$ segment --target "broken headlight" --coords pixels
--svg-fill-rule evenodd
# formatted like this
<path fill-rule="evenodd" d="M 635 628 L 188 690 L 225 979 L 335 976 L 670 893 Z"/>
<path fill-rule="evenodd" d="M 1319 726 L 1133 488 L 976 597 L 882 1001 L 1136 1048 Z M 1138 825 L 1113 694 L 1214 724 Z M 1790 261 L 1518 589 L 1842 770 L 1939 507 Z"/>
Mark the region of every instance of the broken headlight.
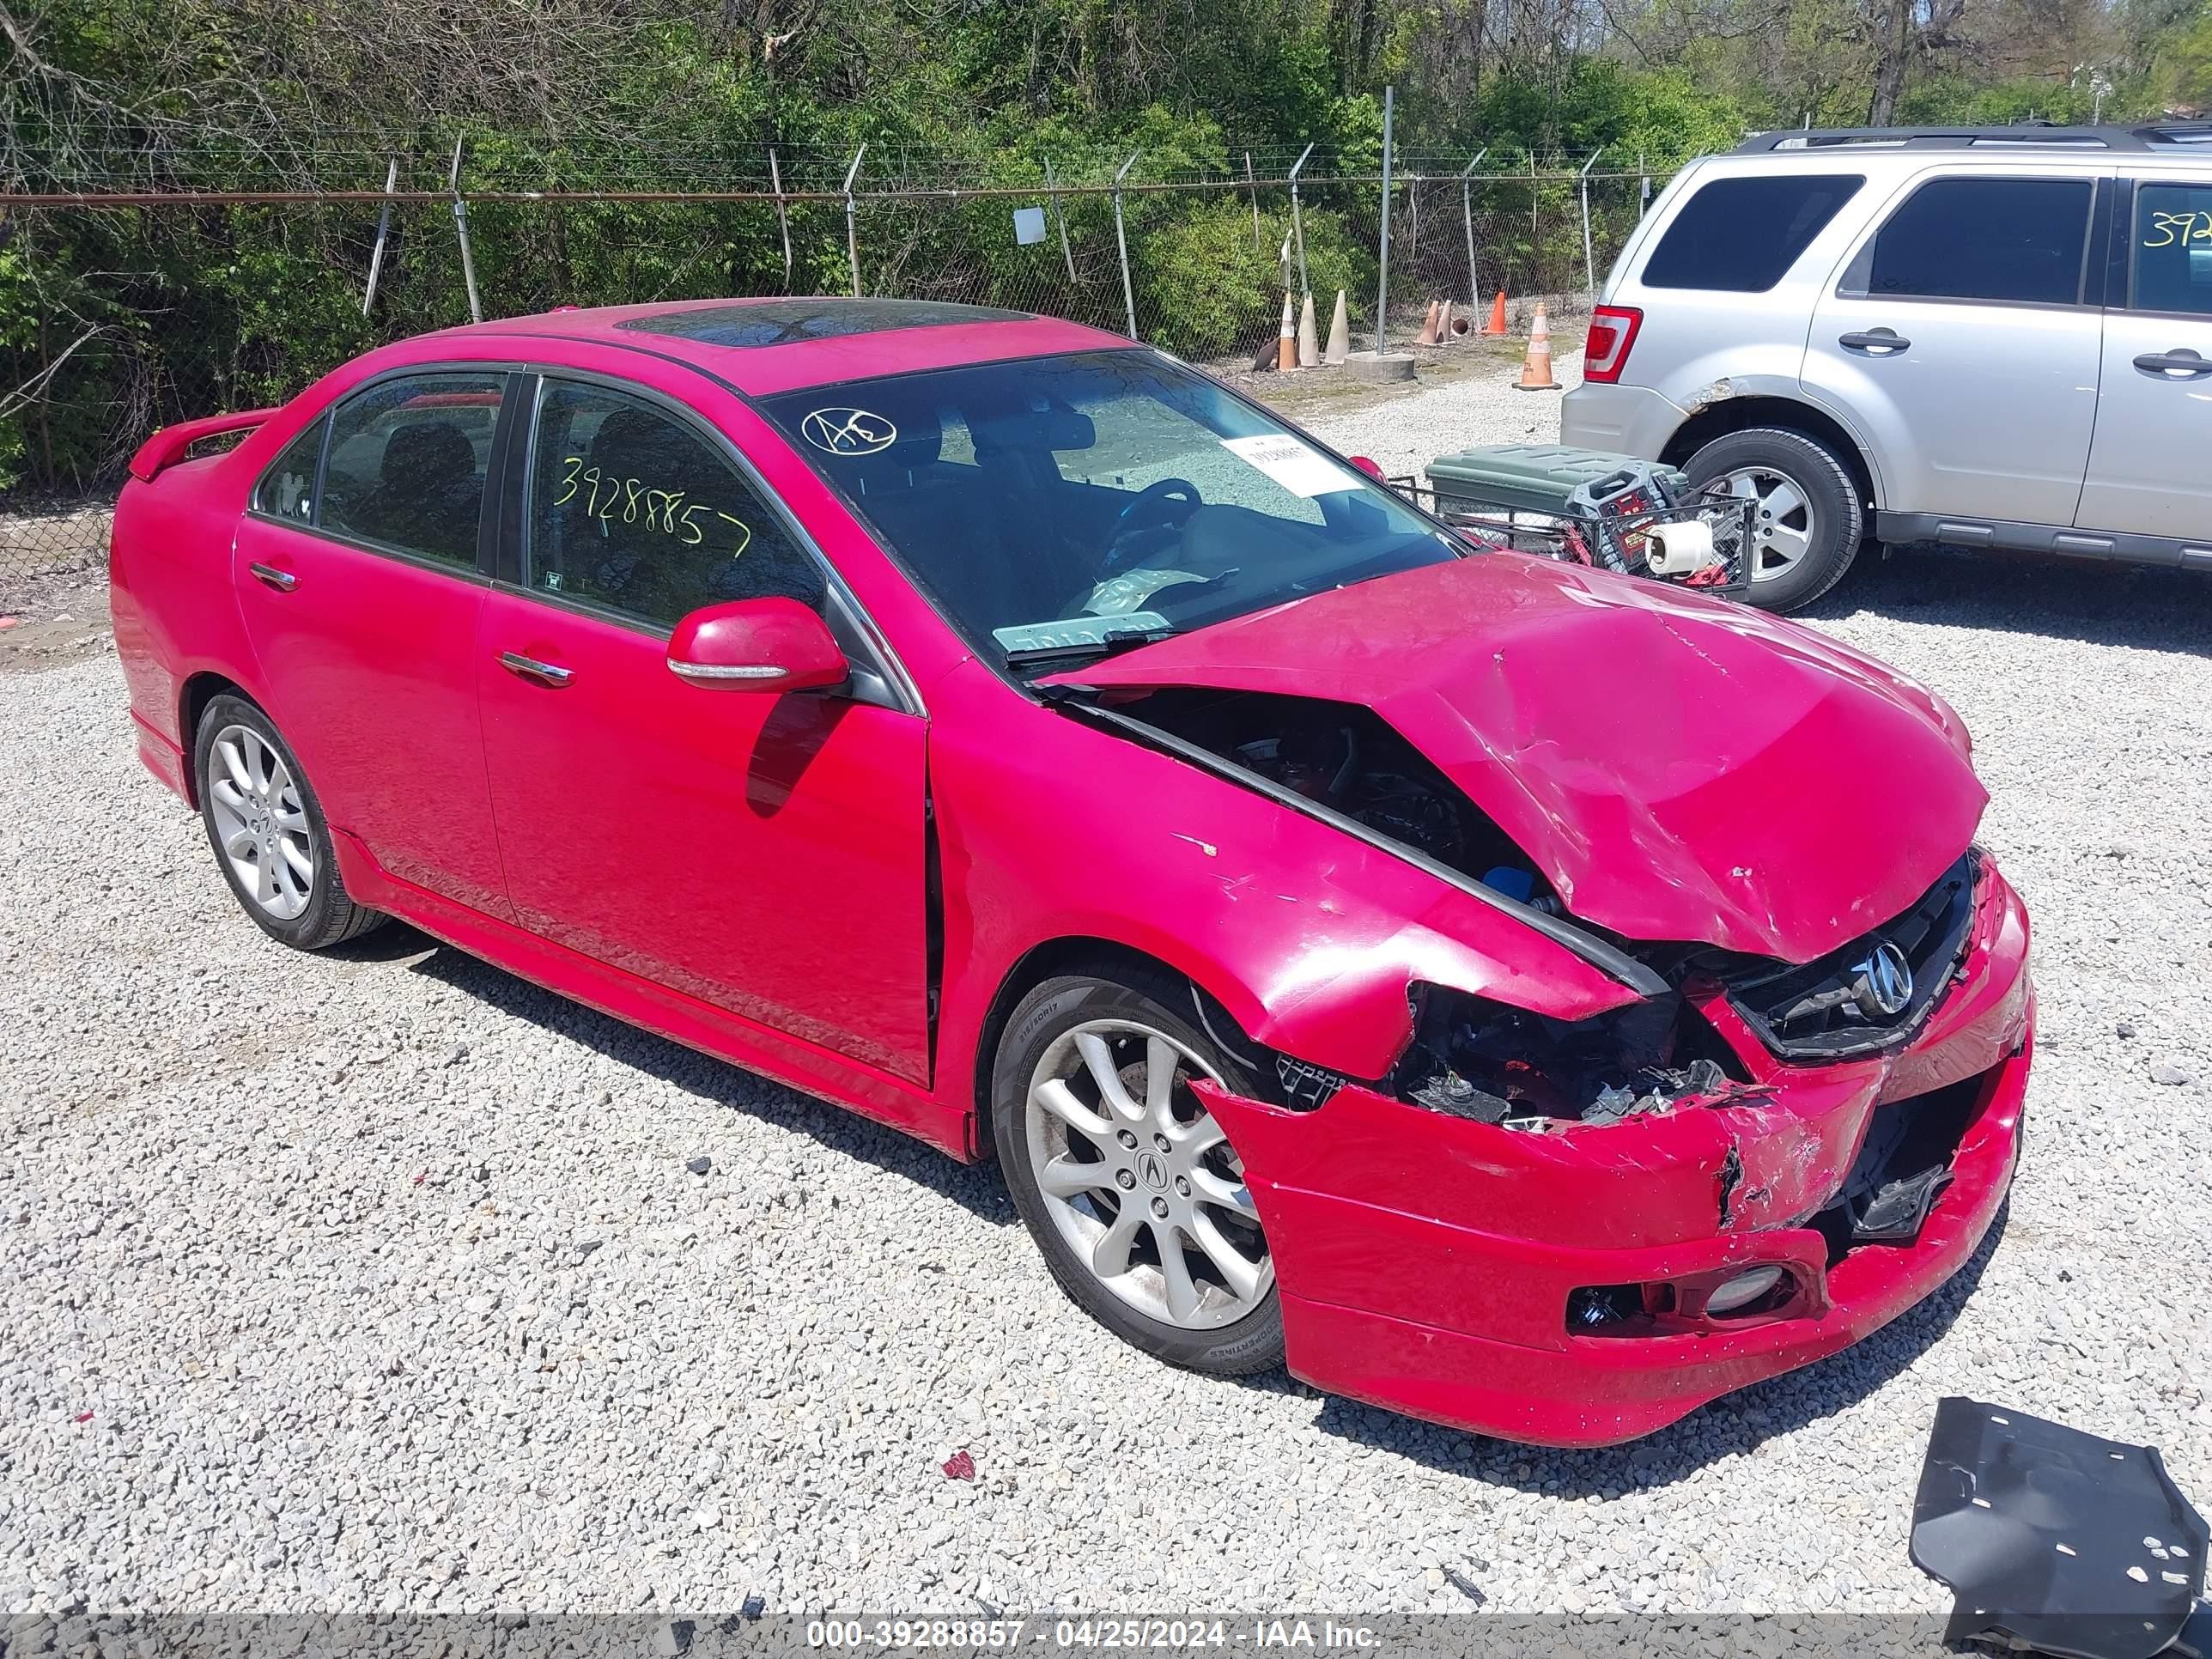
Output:
<path fill-rule="evenodd" d="M 1413 990 L 1416 1036 L 1390 1079 L 1397 1097 L 1429 1109 L 1508 1127 L 1545 1129 L 1569 1123 L 1607 1124 L 1671 1110 L 1682 1101 L 1715 1095 L 1743 1078 L 1730 1053 L 1700 1017 L 1672 992 L 1580 1021 L 1564 1021 L 1439 986 L 1419 985 Z"/>

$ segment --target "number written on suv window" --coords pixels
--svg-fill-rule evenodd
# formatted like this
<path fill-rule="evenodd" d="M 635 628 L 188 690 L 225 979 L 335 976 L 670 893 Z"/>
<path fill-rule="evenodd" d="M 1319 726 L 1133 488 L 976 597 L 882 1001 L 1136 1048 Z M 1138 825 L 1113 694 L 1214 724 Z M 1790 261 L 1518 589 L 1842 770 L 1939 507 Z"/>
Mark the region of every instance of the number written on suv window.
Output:
<path fill-rule="evenodd" d="M 2142 184 L 2137 186 L 2130 309 L 2212 316 L 2212 186 Z"/>

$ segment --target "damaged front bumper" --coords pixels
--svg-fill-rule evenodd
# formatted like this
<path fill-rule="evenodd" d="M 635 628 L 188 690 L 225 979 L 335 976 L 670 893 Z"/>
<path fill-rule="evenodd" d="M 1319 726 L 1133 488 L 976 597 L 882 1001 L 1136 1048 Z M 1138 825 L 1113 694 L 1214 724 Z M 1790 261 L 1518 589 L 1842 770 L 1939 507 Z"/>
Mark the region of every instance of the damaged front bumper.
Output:
<path fill-rule="evenodd" d="M 1302 1113 L 1200 1087 L 1239 1153 L 1273 1255 L 1291 1372 L 1317 1387 L 1404 1413 L 1518 1441 L 1565 1446 L 1610 1444 L 1652 1432 L 1718 1395 L 1828 1355 L 1864 1338 L 1932 1292 L 1972 1257 L 2004 1200 L 2016 1159 L 2033 1031 L 2027 915 L 1995 868 L 1986 871 L 1966 957 L 1917 1037 L 1901 1051 L 1825 1065 L 1788 1065 L 1765 1053 L 1741 1024 L 1715 1021 L 1756 1078 L 1756 1097 L 1538 1134 L 1429 1110 L 1355 1085 Z M 1838 1202 L 1867 1176 L 1860 1158 L 1881 1113 L 1923 1112 L 1950 1152 L 1944 1175 L 1906 1197 L 1924 1220 L 1901 1242 L 1874 1242 L 1866 1205 Z"/>

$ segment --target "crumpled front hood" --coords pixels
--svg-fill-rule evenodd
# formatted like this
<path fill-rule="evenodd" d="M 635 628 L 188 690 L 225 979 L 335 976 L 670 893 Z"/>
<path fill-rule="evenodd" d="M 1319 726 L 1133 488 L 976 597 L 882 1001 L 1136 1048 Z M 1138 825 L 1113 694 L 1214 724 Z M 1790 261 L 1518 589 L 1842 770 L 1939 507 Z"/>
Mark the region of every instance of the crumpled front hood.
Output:
<path fill-rule="evenodd" d="M 1173 638 L 1054 678 L 1053 684 L 1123 688 L 1204 687 L 1334 700 L 1369 706 L 1417 746 L 1542 870 L 1574 916 L 1635 939 L 1697 941 L 1800 963 L 1820 956 L 1910 907 L 1968 845 L 1987 799 L 1945 706 L 1913 682 L 1797 625 L 1672 587 L 1522 556 L 1480 556 L 1352 586 Z"/>

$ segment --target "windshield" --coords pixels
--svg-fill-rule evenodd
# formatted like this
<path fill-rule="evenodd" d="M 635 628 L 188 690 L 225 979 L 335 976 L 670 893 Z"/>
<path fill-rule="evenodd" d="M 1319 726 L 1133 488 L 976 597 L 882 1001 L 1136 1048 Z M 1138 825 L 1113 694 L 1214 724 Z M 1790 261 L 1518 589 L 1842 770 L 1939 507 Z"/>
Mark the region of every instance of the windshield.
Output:
<path fill-rule="evenodd" d="M 972 644 L 1013 665 L 1095 652 L 1189 629 L 1321 591 L 1455 557 L 1465 550 L 1394 495 L 1206 378 L 1149 350 L 1129 349 L 993 363 L 839 384 L 765 398 L 762 406 L 806 457 L 842 490 Z"/>

